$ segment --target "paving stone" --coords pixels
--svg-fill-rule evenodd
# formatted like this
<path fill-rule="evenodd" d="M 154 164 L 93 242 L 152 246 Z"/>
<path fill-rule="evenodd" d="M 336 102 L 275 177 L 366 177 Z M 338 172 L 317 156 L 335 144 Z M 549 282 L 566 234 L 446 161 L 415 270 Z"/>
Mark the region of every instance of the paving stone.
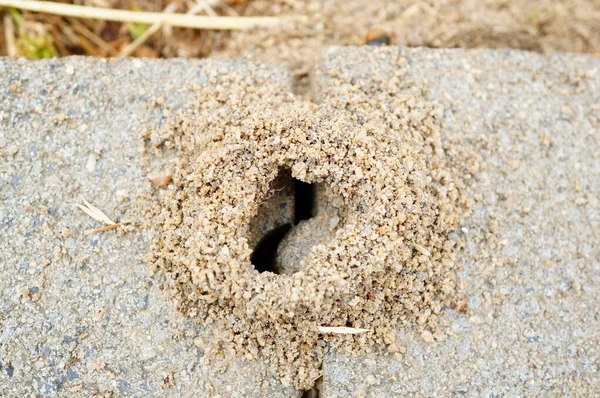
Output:
<path fill-rule="evenodd" d="M 467 304 L 464 313 L 448 307 L 441 318 L 443 336 L 423 334 L 416 329 L 398 330 L 395 355 L 365 355 L 357 359 L 330 352 L 323 366 L 323 397 L 422 395 L 511 396 L 594 396 L 600 389 L 598 376 L 600 251 L 599 218 L 600 160 L 600 60 L 590 56 L 559 54 L 549 57 L 514 51 L 345 48 L 328 50 L 314 76 L 315 100 L 341 104 L 346 94 L 340 88 L 359 80 L 366 86 L 384 84 L 402 56 L 409 66 L 407 78 L 427 87 L 423 94 L 444 105 L 444 137 L 462 132 L 466 144 L 480 149 L 485 165 L 467 192 L 477 203 L 461 229 L 469 250 L 459 253 L 461 289 Z M 203 363 L 201 350 L 194 344 L 204 333 L 180 315 L 142 259 L 153 237 L 146 231 L 84 235 L 84 231 L 98 225 L 75 207 L 85 198 L 119 221 L 134 217 L 129 208 L 139 195 L 150 191 L 140 160 L 138 132 L 143 126 L 161 127 L 194 95 L 189 86 L 209 83 L 201 68 L 221 68 L 226 72 L 289 90 L 288 74 L 274 67 L 262 67 L 242 61 L 202 61 L 98 60 L 73 58 L 35 63 L 0 60 L 0 374 L 0 395 L 10 397 L 37 396 L 185 396 L 291 397 L 299 393 L 279 385 L 263 363 L 241 360 L 209 367 Z M 154 96 L 165 102 L 164 106 L 152 107 Z M 230 370 L 224 374 L 214 371 L 221 365 Z"/>
<path fill-rule="evenodd" d="M 70 58 L 43 62 L 0 61 L 0 397 L 121 396 L 145 397 L 258 396 L 291 397 L 296 391 L 281 386 L 268 372 L 265 364 L 240 360 L 220 365 L 229 370 L 222 374 L 203 364 L 201 351 L 193 343 L 203 333 L 180 314 L 142 259 L 153 237 L 148 232 L 114 233 L 84 235 L 84 231 L 99 225 L 79 210 L 76 205 L 86 199 L 119 222 L 134 217 L 129 209 L 138 197 L 150 189 L 140 162 L 140 130 L 145 126 L 157 128 L 164 124 L 174 112 L 195 96 L 190 86 L 209 84 L 202 68 L 220 68 L 234 75 L 255 79 L 256 84 L 290 86 L 287 73 L 271 67 L 256 67 L 246 62 L 105 60 Z M 164 106 L 152 107 L 154 97 L 164 102 Z"/>
<path fill-rule="evenodd" d="M 464 144 L 479 148 L 485 167 L 466 192 L 476 203 L 472 213 L 465 219 L 461 234 L 466 238 L 467 251 L 459 254 L 461 291 L 466 300 L 466 313 L 448 307 L 441 318 L 442 330 L 446 330 L 441 342 L 414 329 L 398 331 L 394 355 L 367 355 L 357 358 L 330 352 L 323 365 L 323 397 L 392 397 L 409 395 L 426 396 L 594 396 L 600 391 L 599 354 L 600 218 L 598 200 L 600 194 L 600 59 L 591 56 L 558 54 L 548 57 L 519 51 L 398 49 L 373 51 L 365 48 L 339 48 L 329 50 L 323 58 L 314 81 L 318 101 L 343 105 L 349 87 L 358 81 L 365 87 L 379 86 L 383 90 L 400 57 L 405 57 L 408 68 L 406 78 L 425 88 L 423 95 L 444 105 L 444 139 L 464 133 Z"/>

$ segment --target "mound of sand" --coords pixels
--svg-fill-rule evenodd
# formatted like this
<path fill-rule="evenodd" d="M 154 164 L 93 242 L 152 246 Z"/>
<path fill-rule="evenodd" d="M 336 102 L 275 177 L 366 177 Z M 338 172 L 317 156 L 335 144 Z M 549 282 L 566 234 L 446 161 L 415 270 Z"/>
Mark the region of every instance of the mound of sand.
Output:
<path fill-rule="evenodd" d="M 173 177 L 175 189 L 160 191 L 161 212 L 157 218 L 158 232 L 151 261 L 165 274 L 181 310 L 214 332 L 206 351 L 208 356 L 237 355 L 268 358 L 285 383 L 306 387 L 316 378 L 326 345 L 351 353 L 393 343 L 393 327 L 414 322 L 433 329 L 442 305 L 451 305 L 454 286 L 453 242 L 447 235 L 457 229 L 461 211 L 460 180 L 444 156 L 439 134 L 441 107 L 426 100 L 418 85 L 404 78 L 405 59 L 399 59 L 396 73 L 383 93 L 361 85 L 339 88 L 352 91 L 351 102 L 317 105 L 294 98 L 284 86 L 279 90 L 262 87 L 259 81 L 207 69 L 214 90 L 199 89 L 198 99 L 165 134 L 174 144 L 178 154 Z M 312 218 L 294 223 L 278 249 L 275 272 L 259 272 L 250 260 L 257 241 L 257 220 L 271 217 L 276 225 L 291 211 L 283 206 L 266 206 L 276 193 L 290 191 L 278 185 L 287 178 L 315 185 L 317 193 Z M 320 334 L 318 326 L 344 326 L 372 330 L 360 335 Z"/>

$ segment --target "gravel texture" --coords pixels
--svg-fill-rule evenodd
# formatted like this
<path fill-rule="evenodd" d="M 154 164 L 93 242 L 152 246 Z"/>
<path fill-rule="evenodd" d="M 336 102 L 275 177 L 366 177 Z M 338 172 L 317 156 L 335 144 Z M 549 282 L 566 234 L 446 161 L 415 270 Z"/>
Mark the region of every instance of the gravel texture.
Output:
<path fill-rule="evenodd" d="M 600 61 L 595 57 L 558 54 L 548 57 L 518 51 L 395 49 L 330 49 L 318 63 L 313 83 L 313 99 L 321 103 L 342 104 L 353 91 L 380 86 L 393 73 L 398 57 L 406 57 L 409 77 L 424 87 L 423 96 L 444 105 L 442 139 L 450 143 L 447 155 L 461 158 L 460 149 L 477 151 L 482 162 L 468 165 L 475 177 L 466 192 L 474 206 L 464 219 L 461 232 L 451 238 L 466 241 L 465 251 L 457 252 L 459 305 L 444 309 L 433 332 L 419 327 L 399 330 L 395 342 L 387 347 L 388 354 L 368 354 L 357 358 L 329 352 L 323 364 L 323 397 L 373 396 L 594 396 L 600 391 L 598 286 L 600 282 L 599 192 L 600 188 Z M 203 363 L 204 332 L 179 313 L 142 257 L 148 252 L 152 236 L 134 225 L 98 235 L 84 235 L 85 230 L 101 226 L 75 207 L 86 198 L 116 221 L 137 220 L 131 209 L 139 198 L 152 193 L 144 175 L 159 164 L 142 167 L 138 132 L 143 126 L 160 127 L 173 117 L 171 112 L 195 96 L 188 89 L 191 84 L 208 84 L 200 66 L 212 65 L 236 75 L 254 73 L 267 84 L 286 85 L 287 74 L 275 68 L 250 68 L 246 62 L 106 61 L 73 58 L 36 63 L 0 60 L 0 376 L 0 396 L 188 396 L 289 397 L 298 393 L 280 386 L 262 363 L 240 359 L 228 363 Z M 169 106 L 151 107 L 154 95 Z"/>

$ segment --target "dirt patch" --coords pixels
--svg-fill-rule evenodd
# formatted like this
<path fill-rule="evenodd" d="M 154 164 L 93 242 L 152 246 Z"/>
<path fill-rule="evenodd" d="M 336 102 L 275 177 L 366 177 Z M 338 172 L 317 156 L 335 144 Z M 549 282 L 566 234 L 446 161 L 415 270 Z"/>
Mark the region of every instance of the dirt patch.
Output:
<path fill-rule="evenodd" d="M 131 52 L 131 56 L 168 58 L 173 57 L 198 58 L 217 56 L 238 57 L 245 56 L 269 62 L 284 62 L 300 80 L 310 69 L 316 49 L 332 45 L 362 45 L 369 29 L 380 27 L 391 32 L 397 44 L 409 46 L 482 48 L 513 48 L 545 52 L 562 51 L 595 53 L 599 51 L 600 35 L 600 3 L 593 0 L 567 0 L 558 2 L 550 0 L 481 1 L 477 0 L 400 0 L 392 2 L 385 0 L 311 0 L 257 0 L 243 1 L 213 0 L 198 2 L 188 2 L 165 0 L 82 0 L 65 2 L 88 5 L 156 12 L 167 11 L 202 15 L 279 16 L 287 19 L 282 27 L 233 33 L 218 31 L 163 28 L 151 35 Z M 129 24 L 98 20 L 67 18 L 45 14 L 0 10 L 0 26 L 9 22 L 11 29 L 0 29 L 0 55 L 8 55 L 12 46 L 17 54 L 29 58 L 75 55 L 118 56 L 151 27 L 144 24 Z M 298 20 L 297 16 L 304 16 L 303 22 Z"/>
<path fill-rule="evenodd" d="M 457 229 L 462 210 L 461 177 L 445 157 L 440 137 L 441 106 L 425 100 L 421 87 L 405 75 L 406 60 L 401 57 L 385 91 L 354 84 L 350 102 L 318 105 L 295 98 L 285 90 L 265 87 L 251 78 L 240 78 L 207 68 L 211 88 L 199 89 L 198 98 L 181 116 L 181 120 L 165 131 L 165 139 L 174 144 L 178 154 L 173 173 L 173 189 L 160 190 L 161 211 L 157 219 L 157 238 L 150 261 L 165 273 L 180 310 L 212 331 L 206 351 L 208 357 L 239 356 L 266 358 L 285 383 L 306 389 L 317 377 L 326 346 L 350 353 L 393 344 L 396 326 L 415 323 L 434 332 L 442 305 L 452 305 L 455 281 L 453 254 L 455 243 L 447 235 Z M 257 214 L 276 207 L 267 205 L 281 180 L 281 170 L 288 170 L 293 179 L 319 187 L 312 218 L 294 222 L 276 261 L 286 262 L 287 272 L 259 272 L 251 262 Z M 358 336 L 319 334 L 318 326 L 342 326 L 372 330 Z"/>
<path fill-rule="evenodd" d="M 481 1 L 477 0 L 425 1 L 402 0 L 393 2 L 382 0 L 367 1 L 361 0 L 331 1 L 286 1 L 281 2 L 257 1 L 250 2 L 245 12 L 252 15 L 307 16 L 304 21 L 289 22 L 277 28 L 257 29 L 251 32 L 236 32 L 224 42 L 225 49 L 212 55 L 230 57 L 245 57 L 271 63 L 281 63 L 293 73 L 297 80 L 305 79 L 314 64 L 316 54 L 323 48 L 333 45 L 363 45 L 370 30 L 383 30 L 389 32 L 394 44 L 416 47 L 421 46 L 439 48 L 511 48 L 543 52 L 563 51 L 596 53 L 600 52 L 600 26 L 597 22 L 600 17 L 600 3 L 594 1 L 572 0 L 557 2 L 547 0 L 521 1 Z"/>

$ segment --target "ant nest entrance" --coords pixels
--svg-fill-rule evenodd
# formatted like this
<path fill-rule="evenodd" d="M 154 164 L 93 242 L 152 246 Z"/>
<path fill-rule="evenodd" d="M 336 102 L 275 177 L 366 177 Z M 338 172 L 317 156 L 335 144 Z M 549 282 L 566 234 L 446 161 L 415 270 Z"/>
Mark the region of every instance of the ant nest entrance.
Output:
<path fill-rule="evenodd" d="M 270 185 L 266 199 L 259 208 L 257 214 L 249 224 L 248 243 L 253 250 L 250 260 L 258 272 L 271 272 L 275 274 L 292 275 L 305 267 L 305 258 L 310 255 L 312 249 L 315 245 L 328 243 L 335 236 L 335 232 L 340 225 L 340 203 L 336 203 L 330 199 L 330 195 L 323 184 L 311 184 L 292 177 L 291 169 L 280 169 L 276 177 Z"/>

